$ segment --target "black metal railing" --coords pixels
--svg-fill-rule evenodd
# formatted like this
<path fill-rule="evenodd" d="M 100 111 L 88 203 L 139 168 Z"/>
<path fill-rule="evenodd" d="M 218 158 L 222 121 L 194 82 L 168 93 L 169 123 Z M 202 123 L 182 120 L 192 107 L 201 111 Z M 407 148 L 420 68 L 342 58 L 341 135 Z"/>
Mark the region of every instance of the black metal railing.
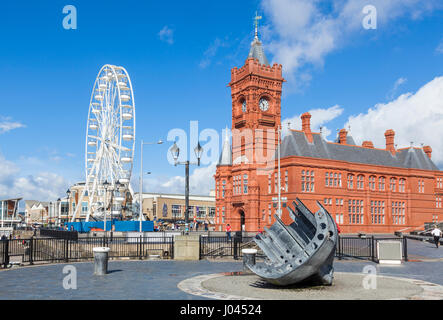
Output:
<path fill-rule="evenodd" d="M 408 260 L 407 251 L 407 239 L 403 237 L 386 237 L 382 238 L 371 236 L 362 237 L 352 236 L 339 236 L 335 253 L 335 257 L 339 259 L 351 258 L 356 259 L 362 259 L 376 261 L 377 259 L 377 254 L 376 250 L 378 241 L 385 240 L 393 240 L 402 241 L 403 258 L 406 262 Z M 262 259 L 264 255 L 260 248 L 253 241 L 254 237 L 233 237 L 229 240 L 227 236 L 200 236 L 200 258 L 211 257 L 233 257 L 235 260 L 242 256 L 242 249 L 247 248 L 254 248 L 258 250 L 257 257 Z"/>
<path fill-rule="evenodd" d="M 250 236 L 246 237 L 236 236 L 228 238 L 227 236 L 200 236 L 200 258 L 213 257 L 232 257 L 235 259 L 241 258 L 243 256 L 242 249 L 249 248 L 254 248 L 258 250 L 257 257 L 264 257 L 264 255 L 260 248 L 253 241 L 254 237 Z"/>
<path fill-rule="evenodd" d="M 33 264 L 36 262 L 65 262 L 94 259 L 93 248 L 105 246 L 110 248 L 109 258 L 122 258 L 143 259 L 153 255 L 168 259 L 173 259 L 174 255 L 174 241 L 173 237 L 96 237 L 80 238 L 76 240 L 53 238 L 38 238 L 22 239 L 0 240 L 0 264 L 5 268 L 9 263 L 11 256 L 22 256 L 22 262 Z"/>
<path fill-rule="evenodd" d="M 359 237 L 353 236 L 339 236 L 335 253 L 335 257 L 339 259 L 347 258 L 364 259 L 375 261 L 377 260 L 377 242 L 385 240 L 394 240 L 402 242 L 402 256 L 404 261 L 408 261 L 407 246 L 407 237 L 386 237 L 364 236 Z"/>

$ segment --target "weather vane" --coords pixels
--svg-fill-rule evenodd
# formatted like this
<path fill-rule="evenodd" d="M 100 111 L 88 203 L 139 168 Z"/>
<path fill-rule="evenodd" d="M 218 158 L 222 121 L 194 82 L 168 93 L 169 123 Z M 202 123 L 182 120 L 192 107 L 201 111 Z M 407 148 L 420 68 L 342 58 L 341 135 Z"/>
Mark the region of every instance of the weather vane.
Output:
<path fill-rule="evenodd" d="M 262 16 L 258 16 L 258 12 L 256 10 L 256 14 L 254 19 L 255 31 L 255 36 L 257 39 L 258 35 L 258 26 L 259 20 L 263 19 L 262 18 Z"/>

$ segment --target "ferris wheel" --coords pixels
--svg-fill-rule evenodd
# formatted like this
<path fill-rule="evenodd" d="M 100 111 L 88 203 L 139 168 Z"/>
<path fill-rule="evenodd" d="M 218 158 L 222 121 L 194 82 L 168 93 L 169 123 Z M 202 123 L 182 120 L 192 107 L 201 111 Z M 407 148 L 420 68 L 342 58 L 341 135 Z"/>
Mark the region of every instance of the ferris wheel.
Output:
<path fill-rule="evenodd" d="M 95 81 L 90 100 L 87 123 L 85 149 L 85 171 L 86 179 L 85 186 L 72 219 L 74 222 L 80 209 L 85 214 L 84 202 L 88 202 L 86 221 L 92 216 L 95 220 L 101 220 L 107 217 L 121 214 L 121 203 L 128 200 L 126 195 L 128 191 L 134 196 L 130 183 L 135 147 L 135 104 L 132 86 L 129 75 L 123 67 L 106 64 L 100 70 Z"/>

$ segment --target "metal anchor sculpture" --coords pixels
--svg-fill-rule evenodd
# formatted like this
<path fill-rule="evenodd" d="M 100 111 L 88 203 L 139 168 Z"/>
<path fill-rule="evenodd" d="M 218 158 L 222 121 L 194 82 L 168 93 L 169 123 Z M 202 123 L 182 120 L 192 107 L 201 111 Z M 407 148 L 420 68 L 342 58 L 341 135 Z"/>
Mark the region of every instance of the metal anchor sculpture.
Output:
<path fill-rule="evenodd" d="M 338 235 L 337 227 L 332 217 L 322 205 L 317 201 L 320 210 L 313 215 L 297 197 L 297 202 L 293 202 L 294 210 L 288 206 L 291 219 L 295 221 L 287 227 L 276 214 L 276 221 L 269 229 L 265 227 L 265 234 L 258 234 L 254 240 L 267 257 L 265 263 L 253 264 L 245 264 L 251 271 L 272 284 L 284 286 L 294 284 L 308 279 L 331 286 L 333 278 L 333 261 Z"/>

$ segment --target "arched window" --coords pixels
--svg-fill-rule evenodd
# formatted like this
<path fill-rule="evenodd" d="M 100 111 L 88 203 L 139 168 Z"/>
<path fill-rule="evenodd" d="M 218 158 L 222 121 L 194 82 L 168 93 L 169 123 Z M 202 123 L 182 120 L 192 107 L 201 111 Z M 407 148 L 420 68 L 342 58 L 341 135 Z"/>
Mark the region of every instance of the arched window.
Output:
<path fill-rule="evenodd" d="M 405 192 L 405 182 L 406 180 L 402 178 L 400 179 L 399 180 L 399 192 Z"/>
<path fill-rule="evenodd" d="M 376 178 L 375 176 L 371 176 L 369 177 L 369 181 L 368 185 L 370 190 L 375 190 L 376 186 L 375 188 L 376 182 L 375 184 Z"/>
<path fill-rule="evenodd" d="M 353 189 L 353 183 L 354 175 L 350 174 L 349 173 L 347 182 L 348 184 L 348 189 Z"/>
<path fill-rule="evenodd" d="M 357 178 L 357 188 L 363 190 L 364 188 L 364 175 L 358 175 Z"/>
<path fill-rule="evenodd" d="M 384 191 L 385 189 L 385 177 L 379 177 L 378 181 L 379 183 L 379 191 Z"/>
<path fill-rule="evenodd" d="M 396 192 L 397 179 L 395 178 L 390 178 L 390 188 L 391 192 Z"/>

